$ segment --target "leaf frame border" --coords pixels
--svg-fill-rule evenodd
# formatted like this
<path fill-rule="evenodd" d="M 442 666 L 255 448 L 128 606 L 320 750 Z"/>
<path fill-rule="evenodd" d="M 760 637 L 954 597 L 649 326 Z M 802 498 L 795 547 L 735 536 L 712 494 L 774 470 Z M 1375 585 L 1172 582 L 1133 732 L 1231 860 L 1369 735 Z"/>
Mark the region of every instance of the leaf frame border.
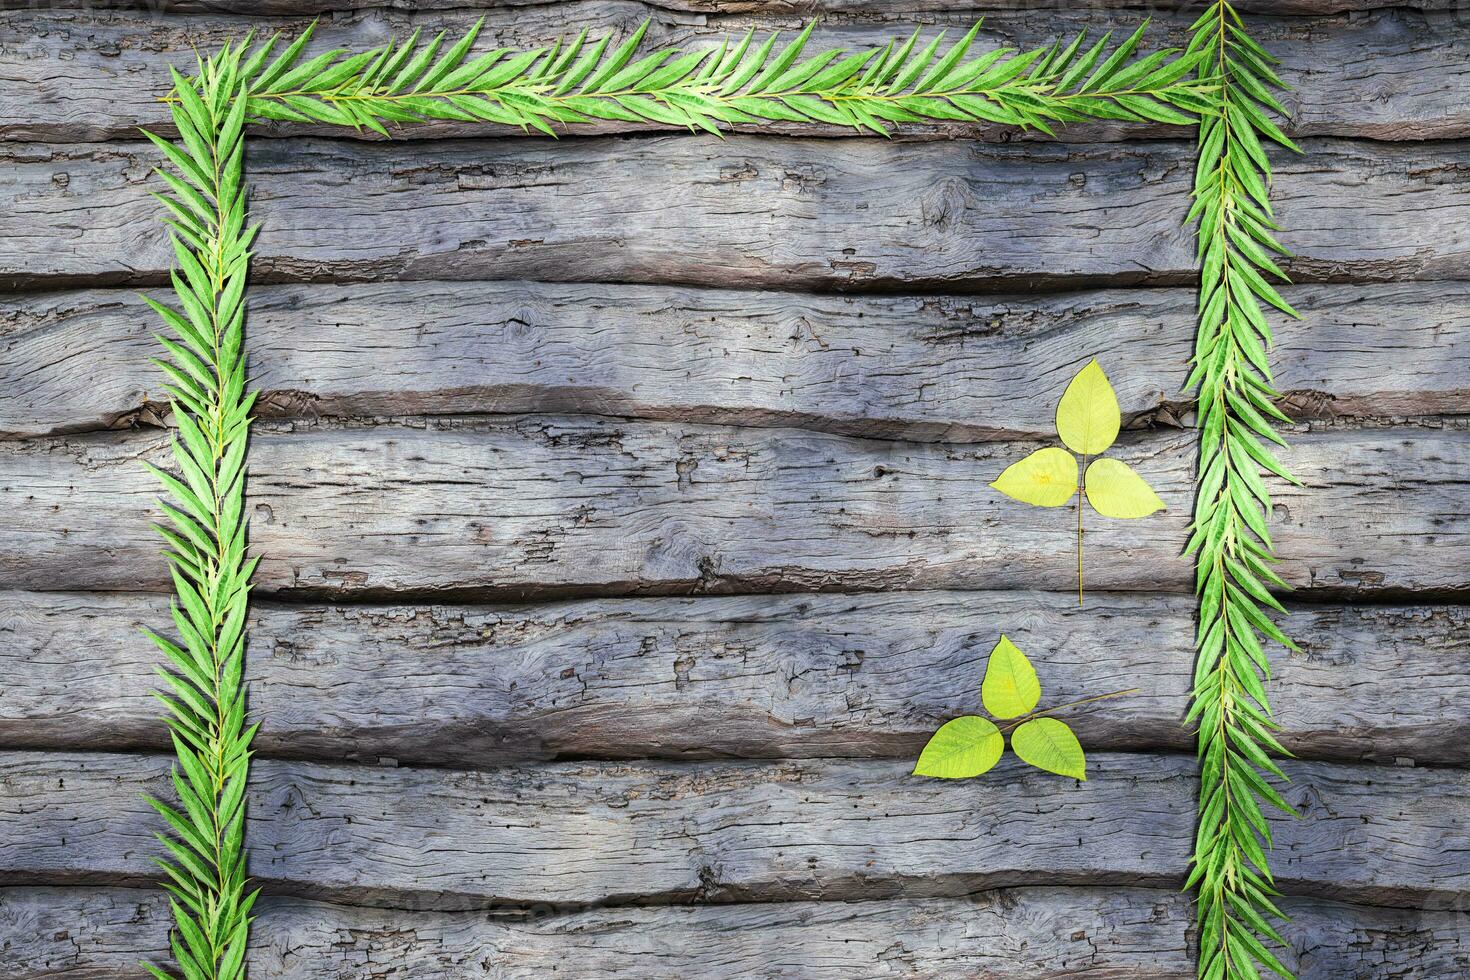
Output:
<path fill-rule="evenodd" d="M 1225 789 L 1224 812 L 1204 797 L 1191 884 L 1199 886 L 1203 978 L 1255 976 L 1252 959 L 1289 976 L 1256 937 L 1282 941 L 1260 913 L 1271 914 L 1269 873 L 1254 830 L 1222 860 L 1219 827 L 1252 816 L 1257 798 L 1289 809 L 1256 769 L 1283 776 L 1266 752 L 1278 752 L 1257 670 L 1270 675 L 1257 635 L 1292 646 L 1260 606 L 1283 611 L 1268 589 L 1286 587 L 1267 567 L 1275 555 L 1252 497 L 1271 512 L 1260 470 L 1292 479 L 1252 432 L 1280 443 L 1267 417 L 1289 421 L 1274 408 L 1266 354 L 1271 335 L 1255 298 L 1295 316 L 1265 277 L 1285 278 L 1266 253 L 1279 252 L 1264 184 L 1271 173 L 1258 136 L 1294 148 L 1267 115 L 1281 109 L 1267 89 L 1283 85 L 1227 0 L 1212 0 L 1185 52 L 1159 51 L 1134 58 L 1143 27 L 1103 58 L 1108 37 L 1084 51 L 1082 39 L 1017 54 L 1000 50 L 965 61 L 980 24 L 941 56 L 938 38 L 918 49 L 919 34 L 855 55 L 830 51 L 800 59 L 813 24 L 773 57 L 775 35 L 752 52 L 753 33 L 705 52 L 668 51 L 634 62 L 644 27 L 607 55 L 608 36 L 585 48 L 588 31 L 549 52 L 490 52 L 467 62 L 480 26 L 441 52 L 442 39 L 351 54 L 342 50 L 300 61 L 310 28 L 269 61 L 271 46 L 230 45 L 198 63 L 197 76 L 174 74 L 168 101 L 179 135 L 177 143 L 148 134 L 177 173 L 159 168 L 178 265 L 171 274 L 179 308 L 148 300 L 175 336 L 158 338 L 176 426 L 173 473 L 152 466 L 165 491 L 163 535 L 176 588 L 174 640 L 149 632 L 168 662 L 161 694 L 178 759 L 173 782 L 179 805 L 150 800 L 174 832 L 160 837 L 171 858 L 161 862 L 174 903 L 173 957 L 189 979 L 232 980 L 246 976 L 245 947 L 256 892 L 247 892 L 244 798 L 255 725 L 247 723 L 246 612 L 257 557 L 249 556 L 244 502 L 253 393 L 248 390 L 244 331 L 250 251 L 258 228 L 250 227 L 243 164 L 247 119 L 266 118 L 368 128 L 389 136 L 385 123 L 437 118 L 516 125 L 554 135 L 552 124 L 604 119 L 687 126 L 692 133 L 784 122 L 847 126 L 878 134 L 911 122 L 957 121 L 1040 128 L 1094 117 L 1195 125 L 1178 110 L 1201 114 L 1201 173 L 1188 219 L 1200 222 L 1201 319 L 1190 387 L 1200 386 L 1202 446 L 1224 446 L 1201 458 L 1192 549 L 1198 556 L 1201 621 L 1193 720 L 1199 720 L 1205 793 Z M 1234 750 L 1209 732 L 1246 728 L 1248 747 Z M 1231 373 L 1243 362 L 1265 381 L 1243 385 Z M 503 90 L 492 101 L 472 86 L 490 79 Z M 1223 755 L 1225 777 L 1210 784 L 1213 755 Z M 1228 174 L 1211 195 L 1206 165 Z"/>

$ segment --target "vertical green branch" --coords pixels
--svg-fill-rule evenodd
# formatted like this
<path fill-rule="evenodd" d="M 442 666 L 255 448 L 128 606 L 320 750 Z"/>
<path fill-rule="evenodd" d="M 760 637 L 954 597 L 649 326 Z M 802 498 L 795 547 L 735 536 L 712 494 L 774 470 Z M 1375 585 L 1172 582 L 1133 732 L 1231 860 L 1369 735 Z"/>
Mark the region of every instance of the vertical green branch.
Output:
<path fill-rule="evenodd" d="M 1201 120 L 1192 220 L 1197 220 L 1201 281 L 1197 343 L 1188 387 L 1198 386 L 1198 423 L 1201 434 L 1197 497 L 1189 551 L 1195 557 L 1200 611 L 1193 699 L 1188 718 L 1197 723 L 1201 768 L 1200 815 L 1189 885 L 1198 889 L 1199 975 L 1207 980 L 1259 977 L 1258 964 L 1285 977 L 1292 976 L 1265 944 L 1284 942 L 1270 920 L 1280 919 L 1267 854 L 1273 842 L 1263 806 L 1293 812 L 1266 777 L 1286 778 L 1270 754 L 1286 754 L 1277 739 L 1263 682 L 1271 677 L 1267 641 L 1296 649 L 1267 613 L 1285 611 L 1269 589 L 1288 586 L 1270 567 L 1277 561 L 1267 523 L 1272 501 L 1262 471 L 1296 483 L 1266 444 L 1285 445 L 1273 424 L 1290 420 L 1278 410 L 1267 353 L 1273 341 L 1264 306 L 1297 316 L 1269 281 L 1286 279 L 1272 256 L 1288 254 L 1278 242 L 1268 192 L 1271 170 L 1263 141 L 1298 150 L 1267 114 L 1285 111 L 1270 91 L 1284 87 L 1272 68 L 1276 61 L 1253 39 L 1226 0 L 1218 0 L 1195 24 L 1190 52 L 1209 52 L 1202 70 L 1220 80 L 1220 113 Z"/>
<path fill-rule="evenodd" d="M 166 207 L 178 267 L 172 274 L 176 308 L 149 300 L 171 332 L 156 338 L 168 356 L 155 361 L 165 374 L 177 433 L 172 442 L 173 472 L 150 466 L 164 487 L 162 535 L 176 591 L 173 639 L 148 632 L 172 668 L 159 671 L 177 763 L 172 774 L 175 801 L 150 800 L 172 830 L 161 838 L 169 857 L 160 860 L 175 922 L 170 948 L 186 980 L 234 980 L 245 976 L 244 959 L 254 893 L 248 894 L 243 840 L 250 745 L 256 726 L 246 724 L 246 692 L 242 676 L 245 622 L 254 558 L 246 558 L 245 459 L 254 393 L 246 393 L 245 357 L 242 344 L 249 245 L 256 229 L 246 226 L 246 192 L 242 182 L 244 99 L 239 97 L 243 47 L 225 51 L 201 64 L 197 80 L 174 74 L 172 114 L 180 135 L 178 146 L 148 133 L 169 164 L 157 171 L 169 190 L 155 195 Z M 158 967 L 146 965 L 153 977 L 168 978 Z"/>

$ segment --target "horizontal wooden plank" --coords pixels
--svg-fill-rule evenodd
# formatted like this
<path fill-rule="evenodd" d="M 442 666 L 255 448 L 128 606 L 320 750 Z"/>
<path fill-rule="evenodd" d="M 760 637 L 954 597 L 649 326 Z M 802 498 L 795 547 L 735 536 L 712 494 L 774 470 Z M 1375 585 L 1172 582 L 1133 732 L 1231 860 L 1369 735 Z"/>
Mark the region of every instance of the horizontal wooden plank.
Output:
<path fill-rule="evenodd" d="M 394 911 L 266 896 L 257 906 L 249 961 L 254 973 L 276 980 L 407 980 L 450 977 L 539 976 L 606 978 L 740 977 L 847 978 L 900 968 L 905 976 L 988 975 L 999 967 L 1011 978 L 1056 977 L 1059 971 L 1100 970 L 1119 980 L 1191 979 L 1181 898 L 1156 890 L 1014 889 L 963 899 L 845 903 L 792 903 L 599 910 L 518 920 L 477 913 Z M 14 940 L 0 947 L 0 966 L 8 980 L 113 980 L 140 976 L 139 957 L 167 955 L 168 908 L 160 893 L 126 889 L 0 888 L 0 924 Z M 1393 910 L 1384 918 L 1414 914 Z"/>
<path fill-rule="evenodd" d="M 637 423 L 589 417 L 507 416 L 485 421 L 436 420 L 405 426 L 258 433 L 252 442 L 249 508 L 253 545 L 264 557 L 255 580 L 262 592 L 382 598 L 404 593 L 443 599 L 549 597 L 624 593 L 816 591 L 911 588 L 1072 590 L 1077 582 L 1072 511 L 1028 507 L 988 487 L 1004 467 L 1036 448 L 1034 442 L 963 445 L 880 442 L 794 430 Z M 1470 438 L 1465 429 L 1336 430 L 1297 435 L 1282 457 L 1307 487 L 1279 487 L 1271 521 L 1286 580 L 1324 595 L 1463 594 L 1470 537 L 1462 495 Z M 104 433 L 0 444 L 0 509 L 12 516 L 0 529 L 0 588 L 52 591 L 170 589 L 149 518 L 160 518 L 156 484 L 140 461 L 166 462 L 165 435 Z M 1170 508 L 1141 522 L 1088 517 L 1086 580 L 1096 590 L 1189 591 L 1194 578 L 1182 549 L 1194 485 L 1194 433 L 1171 431 L 1128 438 L 1109 453 L 1136 466 Z"/>
<path fill-rule="evenodd" d="M 183 13 L 228 13 L 255 16 L 340 16 L 355 10 L 394 10 L 404 6 L 401 0 L 165 0 L 47 0 L 47 10 L 144 10 L 153 17 Z M 730 16 L 736 20 L 750 16 L 818 16 L 825 19 L 895 17 L 891 0 L 661 0 L 656 9 L 710 16 Z M 1195 0 L 1068 0 L 1059 4 L 1052 0 L 912 0 L 904 5 L 904 12 L 940 13 L 1043 9 L 1061 13 L 1081 9 L 1099 16 L 1116 7 L 1162 13 L 1190 6 Z M 1234 9 L 1261 15 L 1320 15 L 1399 6 L 1414 10 L 1458 10 L 1458 0 L 1414 0 L 1390 5 L 1387 0 L 1239 0 Z M 564 0 L 413 0 L 413 10 L 496 10 L 502 7 L 524 10 L 528 7 L 547 6 L 562 10 L 574 5 Z M 35 10 L 36 0 L 0 0 L 0 10 Z"/>
<path fill-rule="evenodd" d="M 675 10 L 731 15 L 750 15 L 779 11 L 791 14 L 820 14 L 826 17 L 857 16 L 893 16 L 893 5 L 887 0 L 669 0 L 660 4 Z M 1315 13 L 1373 9 L 1384 4 L 1371 0 L 1244 0 L 1236 6 L 1239 11 Z M 1045 8 L 1045 0 L 945 0 L 915 0 L 902 6 L 906 9 L 938 12 Z M 264 0 L 282 10 L 306 11 L 382 5 L 384 0 Z M 1162 0 L 1152 3 L 1135 0 L 1103 3 L 1094 1 L 1086 4 L 1073 5 L 1091 9 L 1100 14 L 1113 9 L 1145 9 L 1152 13 L 1166 12 L 1182 7 L 1188 9 L 1188 1 Z M 1413 0 L 1404 6 L 1415 9 L 1450 9 L 1451 0 Z M 248 0 L 201 0 L 221 9 Z M 423 0 L 421 5 L 430 8 L 451 5 L 456 0 Z M 466 0 L 465 7 L 487 6 L 504 0 Z M 514 3 L 532 0 L 509 0 Z"/>
<path fill-rule="evenodd" d="M 1080 784 L 1006 760 L 982 782 L 910 778 L 906 761 L 660 764 L 568 764 L 486 771 L 453 771 L 258 761 L 252 770 L 251 875 L 269 892 L 400 907 L 457 909 L 689 900 L 734 901 L 957 896 L 992 887 L 1081 884 L 1178 886 L 1183 881 L 1195 816 L 1196 764 L 1192 755 L 1092 754 L 1089 780 Z M 1274 820 L 1276 884 L 1286 893 L 1410 907 L 1456 900 L 1470 887 L 1470 831 L 1462 817 L 1470 801 L 1470 773 L 1459 770 L 1292 763 L 1286 796 L 1306 818 Z M 7 884 L 136 884 L 152 880 L 160 819 L 140 795 L 165 793 L 170 756 L 0 753 L 0 829 L 8 846 L 0 851 L 0 882 Z"/>
<path fill-rule="evenodd" d="M 960 899 L 777 903 L 601 909 L 520 920 L 481 913 L 379 909 L 265 895 L 257 905 L 250 960 L 253 970 L 274 980 L 429 980 L 442 977 L 485 978 L 506 972 L 524 976 L 729 978 L 754 976 L 808 980 L 844 980 L 856 976 L 1002 976 L 1016 980 L 1052 980 L 1059 976 L 1104 976 L 1117 980 L 1193 980 L 1189 897 L 1157 888 L 1036 888 L 1003 889 Z M 139 958 L 164 959 L 169 921 L 165 896 L 158 889 L 13 887 L 0 890 L 0 926 L 11 940 L 0 948 L 0 966 L 8 980 L 110 980 L 140 977 Z M 1463 909 L 1415 910 L 1357 906 L 1314 899 L 1287 898 L 1283 962 L 1301 980 L 1382 980 L 1402 976 L 1450 977 L 1470 972 L 1470 943 Z"/>
<path fill-rule="evenodd" d="M 317 760 L 470 766 L 567 758 L 916 757 L 929 734 L 948 718 L 975 711 L 988 650 L 1003 631 L 1037 660 L 1048 707 L 1126 688 L 1137 692 L 1066 716 L 1092 749 L 1191 749 L 1192 730 L 1181 723 L 1190 691 L 1194 602 L 1189 596 L 1093 595 L 1082 610 L 1067 593 L 920 593 L 601 600 L 522 606 L 303 606 L 262 603 L 254 610 L 248 666 L 253 712 L 267 721 L 255 744 L 266 755 Z M 1271 690 L 1284 743 L 1300 757 L 1354 761 L 1470 765 L 1470 611 L 1461 606 L 1295 607 L 1287 624 L 1302 651 L 1277 655 Z M 153 692 L 160 658 L 139 628 L 169 623 L 163 596 L 0 592 L 0 743 L 15 749 L 169 749 Z"/>
<path fill-rule="evenodd" d="M 511 279 L 649 282 L 877 291 L 938 289 L 982 291 L 1131 284 L 1188 285 L 1197 277 L 1191 231 L 1182 224 L 1193 166 L 1188 142 L 1069 145 L 787 140 L 735 135 L 727 139 L 663 136 L 634 139 L 543 140 L 457 141 L 409 145 L 319 140 L 257 140 L 251 161 L 255 214 L 264 224 L 254 271 L 265 281 L 352 279 Z M 1281 160 L 1275 182 L 1286 244 L 1298 255 L 1288 266 L 1298 280 L 1470 278 L 1470 187 L 1454 175 L 1470 165 L 1470 142 L 1406 146 L 1312 139 L 1306 156 Z M 0 145 L 10 206 L 0 211 L 0 288 L 161 282 L 173 261 L 146 174 L 158 157 L 151 145 L 117 144 Z"/>
<path fill-rule="evenodd" d="M 1122 290 L 976 299 L 924 296 L 844 296 L 603 284 L 427 282 L 260 286 L 252 290 L 251 359 L 264 417 L 301 419 L 514 412 L 580 412 L 696 422 L 798 426 L 851 435 L 963 442 L 1052 436 L 1055 404 L 1066 378 L 1095 354 L 1104 355 L 1126 414 L 1136 426 L 1175 420 L 1188 410 L 1177 391 L 1193 347 L 1195 295 L 1188 289 Z M 1290 287 L 1285 294 L 1305 319 L 1279 323 L 1273 355 L 1285 407 L 1298 419 L 1391 418 L 1460 413 L 1470 400 L 1470 282 Z M 133 291 L 108 289 L 0 297 L 0 438 L 159 423 L 161 373 L 152 365 L 158 321 Z M 1106 359 L 1109 350 L 1127 350 L 1127 363 Z M 1432 344 L 1434 357 L 1404 356 Z"/>
<path fill-rule="evenodd" d="M 0 94 L 0 138 L 48 141 L 135 139 L 137 127 L 168 128 L 168 114 L 155 98 L 168 86 L 168 65 L 192 65 L 194 48 L 211 50 L 242 34 L 240 18 L 220 13 L 150 17 L 136 11 L 55 9 L 0 14 L 0 75 L 8 82 Z M 1286 96 L 1289 129 L 1296 135 L 1333 135 L 1393 139 L 1445 138 L 1470 134 L 1470 111 L 1456 94 L 1467 70 L 1463 54 L 1470 27 L 1456 12 L 1426 13 L 1397 9 L 1312 19 L 1255 17 L 1251 33 L 1281 58 L 1293 90 Z M 539 46 L 582 24 L 625 35 L 651 17 L 649 45 L 701 43 L 745 29 L 792 29 L 815 11 L 806 3 L 798 11 L 763 8 L 732 18 L 621 0 L 487 8 L 485 46 Z M 1071 33 L 1130 32 L 1142 18 L 1137 8 L 1048 8 L 988 12 L 979 43 L 1031 47 Z M 406 37 L 416 28 L 462 34 L 481 13 L 457 2 L 445 11 L 412 13 L 379 9 L 335 14 L 318 27 L 318 49 L 366 50 L 389 36 Z M 821 25 L 820 43 L 856 50 L 882 44 L 917 27 L 967 29 L 978 15 L 974 8 L 952 3 L 948 9 L 854 10 L 836 12 Z M 1148 38 L 1156 46 L 1182 44 L 1198 11 L 1158 11 Z M 437 124 L 403 129 L 402 135 L 511 134 L 516 130 L 482 125 Z M 911 137 L 996 136 L 1013 131 L 999 127 L 920 127 L 909 129 Z M 1068 138 L 1088 140 L 1163 129 L 1089 124 L 1072 127 Z M 262 32 L 298 33 L 305 18 L 256 18 L 248 25 Z M 615 124 L 569 132 L 609 132 L 669 128 Z M 851 135 L 851 130 L 792 126 L 782 131 Z"/>
<path fill-rule="evenodd" d="M 896 17 L 890 0 L 661 0 L 660 5 L 676 10 L 744 17 L 782 12 L 793 15 L 821 15 L 824 19 L 850 17 Z M 1387 5 L 1381 0 L 1243 0 L 1232 5 L 1239 11 L 1262 15 L 1281 14 L 1319 15 L 1329 13 L 1373 10 Z M 915 0 L 902 6 L 904 11 L 957 12 L 1046 9 L 1044 0 Z M 1067 5 L 1071 10 L 1080 7 L 1099 15 L 1115 10 L 1143 10 L 1155 16 L 1179 9 L 1191 9 L 1188 0 L 1118 0 L 1091 0 L 1087 3 Z M 263 0 L 279 11 L 302 13 L 330 9 L 361 8 L 385 5 L 385 0 Z M 415 6 L 427 9 L 457 5 L 476 7 L 498 4 L 507 0 L 416 0 Z M 1428 10 L 1455 9 L 1453 0 L 1413 0 L 1401 6 L 1409 9 Z M 250 0 L 199 0 L 213 8 L 223 10 Z M 508 0 L 512 3 L 531 2 L 535 0 Z M 180 0 L 184 5 L 195 0 Z"/>

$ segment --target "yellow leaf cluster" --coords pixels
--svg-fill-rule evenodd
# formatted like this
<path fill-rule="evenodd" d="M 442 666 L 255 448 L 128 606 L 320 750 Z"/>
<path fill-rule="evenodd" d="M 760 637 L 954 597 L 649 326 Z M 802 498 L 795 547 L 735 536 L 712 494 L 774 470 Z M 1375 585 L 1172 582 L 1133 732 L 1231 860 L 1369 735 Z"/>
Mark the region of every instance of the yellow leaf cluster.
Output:
<path fill-rule="evenodd" d="M 1032 716 L 1041 697 L 1041 688 L 1036 672 L 1026 655 L 1003 634 L 991 653 L 982 682 L 981 697 L 985 709 L 1000 720 L 1022 718 L 1011 735 L 1011 746 L 1020 760 L 1043 770 L 1085 781 L 1085 754 L 1074 733 L 1066 724 L 1050 717 Z M 978 716 L 961 716 L 943 724 L 924 747 L 913 771 L 915 775 L 947 779 L 971 778 L 986 773 L 1000 761 L 1005 747 L 1004 732 L 988 719 Z"/>
<path fill-rule="evenodd" d="M 1047 447 L 1036 451 L 1005 469 L 991 486 L 1013 499 L 1036 506 L 1057 507 L 1067 504 L 1081 488 L 1092 508 L 1102 515 L 1111 518 L 1141 518 L 1166 508 L 1152 488 L 1128 464 L 1107 457 L 1091 461 L 1079 486 L 1079 463 L 1072 454 L 1058 447 Z M 1084 457 L 1096 456 L 1108 450 L 1116 440 L 1121 424 L 1121 413 L 1114 389 L 1097 361 L 1093 360 L 1072 379 L 1060 400 L 1056 415 L 1057 435 L 1072 452 Z"/>

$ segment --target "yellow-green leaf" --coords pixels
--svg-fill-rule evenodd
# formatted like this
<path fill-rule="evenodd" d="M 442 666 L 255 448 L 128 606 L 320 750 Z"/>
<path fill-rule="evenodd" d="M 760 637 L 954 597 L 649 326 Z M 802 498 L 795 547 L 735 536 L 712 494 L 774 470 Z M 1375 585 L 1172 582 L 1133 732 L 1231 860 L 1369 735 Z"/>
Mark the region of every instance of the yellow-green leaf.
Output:
<path fill-rule="evenodd" d="M 1077 374 L 1069 384 L 1058 405 L 1056 420 L 1058 433 L 1065 445 L 1075 452 L 1084 455 L 1097 455 L 1107 450 L 1116 439 L 1121 423 L 1119 404 L 1113 389 L 1101 367 L 1093 360 Z"/>
<path fill-rule="evenodd" d="M 1125 463 L 1111 458 L 1103 458 L 1094 461 L 1088 466 L 1085 477 L 1085 488 L 1088 501 L 1099 514 L 1112 518 L 1142 518 L 1165 508 L 1164 503 L 1147 483 Z"/>
<path fill-rule="evenodd" d="M 1025 654 L 1003 635 L 991 653 L 982 683 L 981 694 L 984 707 L 994 716 L 1001 719 L 1010 719 L 1026 714 L 1035 708 L 1040 698 L 1041 688 L 1035 671 Z"/>
<path fill-rule="evenodd" d="M 1005 469 L 990 486 L 1012 498 L 1035 506 L 1056 507 L 1065 504 L 1078 489 L 1078 462 L 1070 453 L 1058 447 L 1048 447 L 1034 452 Z"/>
<path fill-rule="evenodd" d="M 1017 755 L 1028 764 L 1047 771 L 1085 781 L 1085 755 L 1075 735 L 1065 723 L 1051 718 L 1037 718 L 1020 725 L 1012 735 L 1012 746 Z"/>
<path fill-rule="evenodd" d="M 1004 750 L 1004 738 L 994 724 L 988 720 L 977 716 L 963 716 L 945 723 L 932 737 L 923 750 L 913 772 L 914 775 L 951 779 L 978 776 L 990 770 L 999 760 Z"/>

